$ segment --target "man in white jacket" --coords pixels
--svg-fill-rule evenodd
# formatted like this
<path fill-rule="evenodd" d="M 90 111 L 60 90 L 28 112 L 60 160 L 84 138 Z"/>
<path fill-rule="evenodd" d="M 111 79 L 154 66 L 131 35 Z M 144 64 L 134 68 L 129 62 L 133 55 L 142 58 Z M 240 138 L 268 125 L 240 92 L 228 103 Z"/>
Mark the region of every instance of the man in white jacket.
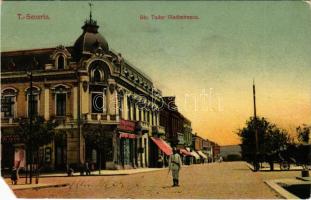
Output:
<path fill-rule="evenodd" d="M 182 162 L 180 155 L 177 152 L 177 150 L 175 146 L 173 149 L 173 153 L 169 158 L 169 170 L 173 171 L 172 172 L 173 182 L 173 187 L 175 186 L 179 186 L 179 172 L 181 168 Z"/>

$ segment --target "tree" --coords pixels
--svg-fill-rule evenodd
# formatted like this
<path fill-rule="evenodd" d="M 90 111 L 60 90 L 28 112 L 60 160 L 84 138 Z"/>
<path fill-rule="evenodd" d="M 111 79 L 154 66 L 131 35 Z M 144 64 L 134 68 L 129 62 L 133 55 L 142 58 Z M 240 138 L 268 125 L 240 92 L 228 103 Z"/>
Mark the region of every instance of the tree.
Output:
<path fill-rule="evenodd" d="M 99 123 L 100 124 L 92 125 L 86 125 L 85 128 L 88 131 L 84 131 L 83 134 L 83 135 L 86 140 L 91 146 L 95 147 L 97 151 L 99 154 L 98 169 L 99 167 L 99 174 L 101 174 L 101 170 L 102 166 L 101 167 L 102 159 L 101 161 L 102 155 L 102 151 L 105 159 L 106 135 L 103 125 Z"/>
<path fill-rule="evenodd" d="M 256 117 L 256 121 L 252 116 L 246 123 L 245 127 L 237 131 L 237 135 L 240 137 L 241 141 L 242 158 L 249 162 L 254 162 L 257 154 L 260 157 L 257 159 L 263 159 L 262 155 L 270 154 L 274 153 L 279 150 L 283 147 L 288 145 L 290 141 L 290 138 L 287 132 L 278 128 L 276 125 L 269 122 L 264 118 Z M 256 141 L 255 137 L 256 129 L 258 134 L 258 152 L 256 152 Z"/>
<path fill-rule="evenodd" d="M 57 123 L 56 122 L 51 120 L 45 121 L 43 117 L 39 116 L 38 116 L 33 119 L 31 124 L 29 118 L 20 118 L 19 121 L 19 126 L 17 132 L 24 143 L 26 147 L 26 149 L 29 153 L 30 157 L 30 165 L 32 166 L 34 162 L 34 150 L 37 154 L 37 174 L 36 181 L 38 184 L 38 174 L 39 148 L 44 145 L 48 144 L 53 140 L 54 134 L 54 130 L 57 125 Z M 30 183 L 32 183 L 32 168 L 31 166 L 30 173 Z"/>
<path fill-rule="evenodd" d="M 298 137 L 298 141 L 304 143 L 309 143 L 310 135 L 311 127 L 309 127 L 305 124 L 301 125 L 303 126 L 298 126 L 296 129 L 297 135 Z"/>

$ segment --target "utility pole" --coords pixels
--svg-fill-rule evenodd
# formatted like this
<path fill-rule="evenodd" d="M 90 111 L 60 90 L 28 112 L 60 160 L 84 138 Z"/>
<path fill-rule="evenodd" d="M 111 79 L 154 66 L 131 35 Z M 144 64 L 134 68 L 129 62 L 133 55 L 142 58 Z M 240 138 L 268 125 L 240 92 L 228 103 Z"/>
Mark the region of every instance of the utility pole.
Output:
<path fill-rule="evenodd" d="M 259 170 L 258 157 L 259 148 L 258 145 L 258 129 L 257 124 L 256 107 L 256 99 L 255 86 L 255 82 L 253 79 L 253 95 L 254 111 L 254 122 L 255 136 L 255 140 L 256 148 L 254 156 L 254 171 L 258 171 Z"/>
<path fill-rule="evenodd" d="M 30 66 L 30 71 L 28 71 L 28 75 L 30 79 L 30 92 L 28 101 L 31 102 L 27 104 L 29 104 L 29 108 L 30 110 L 28 111 L 29 117 L 29 133 L 27 134 L 32 134 L 32 128 L 33 110 L 33 80 L 32 67 L 33 63 L 31 63 Z M 30 172 L 29 176 L 30 184 L 32 184 L 32 180 L 33 162 L 33 158 L 32 145 L 33 147 L 32 141 L 31 141 L 28 142 L 30 155 Z M 35 61 L 35 58 L 34 59 Z"/>

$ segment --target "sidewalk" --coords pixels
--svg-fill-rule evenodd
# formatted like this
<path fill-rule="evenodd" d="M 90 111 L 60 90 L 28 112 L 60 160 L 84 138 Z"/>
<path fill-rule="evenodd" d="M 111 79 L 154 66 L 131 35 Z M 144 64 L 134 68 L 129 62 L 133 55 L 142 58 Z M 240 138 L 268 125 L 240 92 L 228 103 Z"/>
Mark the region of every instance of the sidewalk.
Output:
<path fill-rule="evenodd" d="M 139 173 L 149 172 L 163 170 L 168 168 L 139 168 L 137 169 L 133 169 L 115 170 L 101 170 L 99 175 L 99 171 L 98 170 L 94 171 L 91 172 L 91 175 L 96 176 L 106 176 L 125 175 L 129 175 Z M 68 177 L 67 173 L 42 173 L 44 174 L 40 174 L 40 177 Z M 75 176 L 80 176 L 80 172 L 76 172 L 72 175 Z"/>
<path fill-rule="evenodd" d="M 93 176 L 106 176 L 125 175 L 129 175 L 139 173 L 149 172 L 163 170 L 168 170 L 168 168 L 138 168 L 136 169 L 130 169 L 112 170 L 101 170 L 100 175 L 98 170 L 96 170 L 92 171 L 91 174 Z M 69 177 L 67 174 L 68 173 L 60 173 L 62 172 L 56 173 L 53 172 L 49 173 L 40 173 L 40 178 L 49 177 Z M 76 172 L 70 177 L 76 176 L 81 176 L 80 173 L 81 172 Z M 25 178 L 25 176 L 26 175 L 22 174 L 18 177 L 23 178 Z M 8 175 L 4 175 L 3 178 L 10 178 L 10 176 Z M 84 172 L 84 176 L 86 176 L 85 174 Z"/>

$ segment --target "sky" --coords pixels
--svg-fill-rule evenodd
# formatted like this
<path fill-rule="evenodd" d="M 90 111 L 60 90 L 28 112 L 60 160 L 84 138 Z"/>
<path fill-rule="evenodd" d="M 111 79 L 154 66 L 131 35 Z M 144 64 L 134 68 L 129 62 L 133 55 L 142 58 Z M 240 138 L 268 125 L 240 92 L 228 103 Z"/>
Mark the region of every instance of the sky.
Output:
<path fill-rule="evenodd" d="M 100 2 L 95 2 L 93 8 L 93 17 L 100 27 L 99 31 L 109 43 L 109 47 L 122 54 L 128 60 L 152 79 L 154 83 L 162 92 L 164 96 L 176 96 L 176 100 L 179 111 L 185 116 L 192 121 L 193 132 L 205 138 L 215 141 L 221 145 L 238 144 L 240 141 L 236 133 L 253 114 L 252 84 L 254 78 L 256 86 L 257 115 L 264 117 L 281 128 L 286 130 L 294 136 L 296 127 L 302 124 L 311 124 L 311 5 L 301 1 L 199 1 L 194 2 L 180 1 L 140 1 L 136 2 L 124 1 L 112 2 L 108 1 Z M 81 27 L 89 15 L 89 7 L 87 2 L 56 2 L 2 2 L 1 9 L 1 51 L 19 50 L 37 48 L 54 47 L 61 45 L 71 46 L 82 32 Z M 198 19 L 188 20 L 175 20 L 167 19 L 168 15 L 180 15 L 197 16 Z M 44 20 L 26 20 L 18 17 L 29 15 L 46 15 L 50 19 Z M 152 19 L 152 15 L 156 16 L 160 15 L 167 17 L 163 20 Z M 141 15 L 148 16 L 147 20 L 140 20 Z"/>

